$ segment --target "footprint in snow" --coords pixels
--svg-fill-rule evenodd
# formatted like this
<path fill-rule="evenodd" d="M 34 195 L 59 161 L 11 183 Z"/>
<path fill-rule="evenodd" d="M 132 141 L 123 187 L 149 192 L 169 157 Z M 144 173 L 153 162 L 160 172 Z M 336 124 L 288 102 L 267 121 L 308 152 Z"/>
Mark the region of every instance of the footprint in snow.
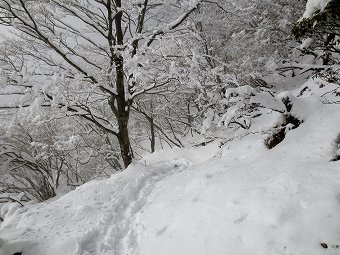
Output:
<path fill-rule="evenodd" d="M 157 232 L 157 236 L 161 236 L 162 235 L 166 232 L 167 228 L 167 226 L 164 227 L 158 231 Z"/>
<path fill-rule="evenodd" d="M 235 224 L 240 224 L 248 218 L 249 214 L 250 213 L 247 213 L 243 215 L 234 221 Z"/>

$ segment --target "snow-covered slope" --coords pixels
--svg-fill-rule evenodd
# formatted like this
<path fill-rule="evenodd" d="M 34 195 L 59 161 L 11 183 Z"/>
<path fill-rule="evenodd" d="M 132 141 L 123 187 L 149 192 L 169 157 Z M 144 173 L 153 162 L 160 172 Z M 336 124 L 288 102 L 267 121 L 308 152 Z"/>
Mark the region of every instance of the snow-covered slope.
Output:
<path fill-rule="evenodd" d="M 270 151 L 263 143 L 264 134 L 255 130 L 242 137 L 237 137 L 222 145 L 217 141 L 206 146 L 184 149 L 161 151 L 132 164 L 127 170 L 104 181 L 93 181 L 56 200 L 24 208 L 12 205 L 7 207 L 8 212 L 0 228 L 0 255 L 11 255 L 19 251 L 24 255 L 98 254 L 153 255 L 299 255 L 340 254 L 340 161 L 330 161 L 336 152 L 336 140 L 340 132 L 340 104 L 326 104 L 320 102 L 320 96 L 334 87 L 310 81 L 300 90 L 291 93 L 302 96 L 290 96 L 293 104 L 292 112 L 304 121 L 299 127 L 288 132 L 285 139 Z"/>

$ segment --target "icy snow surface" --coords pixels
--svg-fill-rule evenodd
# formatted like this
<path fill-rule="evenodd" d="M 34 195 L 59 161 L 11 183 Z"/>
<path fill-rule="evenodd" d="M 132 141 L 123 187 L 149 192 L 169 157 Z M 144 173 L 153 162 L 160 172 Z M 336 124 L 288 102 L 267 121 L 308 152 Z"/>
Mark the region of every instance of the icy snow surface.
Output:
<path fill-rule="evenodd" d="M 19 251 L 24 255 L 72 255 L 76 254 L 147 255 L 335 255 L 340 253 L 340 161 L 329 162 L 336 152 L 335 140 L 340 132 L 340 104 L 321 104 L 319 95 L 324 94 L 329 87 L 310 81 L 300 89 L 281 96 L 290 95 L 293 105 L 292 112 L 304 121 L 299 127 L 287 133 L 285 140 L 271 150 L 266 149 L 263 142 L 263 134 L 257 133 L 234 139 L 222 146 L 217 142 L 195 148 L 161 151 L 132 164 L 127 170 L 104 181 L 93 181 L 56 200 L 23 208 L 10 206 L 0 229 L 0 255 L 11 255 Z"/>

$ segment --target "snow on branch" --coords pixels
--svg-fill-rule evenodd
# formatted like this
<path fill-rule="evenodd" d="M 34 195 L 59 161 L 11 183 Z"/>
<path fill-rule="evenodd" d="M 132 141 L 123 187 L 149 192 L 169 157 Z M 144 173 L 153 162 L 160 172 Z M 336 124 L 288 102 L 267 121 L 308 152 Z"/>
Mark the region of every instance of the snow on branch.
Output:
<path fill-rule="evenodd" d="M 320 11 L 323 11 L 329 2 L 333 1 L 331 0 L 308 0 L 307 4 L 306 5 L 306 9 L 304 15 L 303 13 L 303 18 L 310 18 L 316 13 Z"/>
<path fill-rule="evenodd" d="M 200 5 L 203 1 L 204 0 L 192 0 L 190 4 L 191 7 L 184 13 L 175 20 L 164 27 L 153 32 L 153 33 L 150 37 L 149 41 L 145 44 L 148 46 L 150 46 L 157 36 L 160 35 L 165 34 L 165 33 L 170 31 L 173 30 L 179 26 L 187 19 L 189 15 L 195 11 Z"/>

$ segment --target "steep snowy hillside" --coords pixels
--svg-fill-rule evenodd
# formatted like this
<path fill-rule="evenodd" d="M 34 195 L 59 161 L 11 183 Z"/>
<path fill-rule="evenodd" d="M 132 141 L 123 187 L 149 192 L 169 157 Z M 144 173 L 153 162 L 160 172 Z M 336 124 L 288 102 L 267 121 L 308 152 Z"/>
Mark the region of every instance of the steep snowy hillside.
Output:
<path fill-rule="evenodd" d="M 303 123 L 290 131 L 291 125 L 286 125 L 285 139 L 269 150 L 264 142 L 268 135 L 268 127 L 279 121 L 277 112 L 270 111 L 242 135 L 223 141 L 216 141 L 200 147 L 163 151 L 151 155 L 138 162 L 133 163 L 127 170 L 104 181 L 93 181 L 56 200 L 22 208 L 18 205 L 3 206 L 1 214 L 5 219 L 0 228 L 0 255 L 11 255 L 17 252 L 27 255 L 93 254 L 140 255 L 289 255 L 301 255 L 340 254 L 340 161 L 335 161 L 339 158 L 340 104 L 330 104 L 337 86 L 316 80 L 310 81 L 296 91 L 281 94 L 277 98 L 289 97 L 291 104 L 291 113 Z"/>

